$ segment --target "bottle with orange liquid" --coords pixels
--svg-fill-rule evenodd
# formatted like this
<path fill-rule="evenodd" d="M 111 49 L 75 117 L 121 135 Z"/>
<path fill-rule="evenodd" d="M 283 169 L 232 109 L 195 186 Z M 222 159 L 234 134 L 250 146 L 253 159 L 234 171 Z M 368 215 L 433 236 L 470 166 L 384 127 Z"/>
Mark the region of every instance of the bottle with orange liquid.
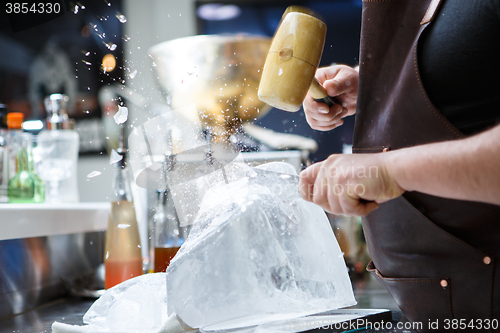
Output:
<path fill-rule="evenodd" d="M 141 275 L 143 272 L 141 246 L 140 239 L 134 205 L 132 199 L 129 174 L 127 166 L 127 151 L 124 147 L 124 127 L 122 127 L 120 138 L 120 145 L 117 152 L 123 158 L 115 164 L 113 184 L 114 194 L 111 204 L 111 208 L 106 236 L 105 247 L 105 256 L 104 260 L 105 268 L 105 279 L 104 283 L 106 289 L 110 288 L 130 278 Z"/>
<path fill-rule="evenodd" d="M 154 272 L 165 272 L 170 262 L 177 252 L 184 241 L 181 235 L 178 220 L 173 205 L 166 205 L 167 201 L 168 191 L 158 191 L 158 199 L 153 217 L 154 231 Z"/>

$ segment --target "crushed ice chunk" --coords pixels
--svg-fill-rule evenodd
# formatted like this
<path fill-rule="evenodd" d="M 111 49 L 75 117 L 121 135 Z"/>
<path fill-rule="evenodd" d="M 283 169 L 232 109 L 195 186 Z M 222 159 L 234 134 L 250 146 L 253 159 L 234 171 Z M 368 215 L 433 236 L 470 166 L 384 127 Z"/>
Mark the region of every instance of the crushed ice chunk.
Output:
<path fill-rule="evenodd" d="M 102 173 L 99 171 L 93 171 L 87 175 L 87 178 L 93 178 L 100 175 Z"/>
<path fill-rule="evenodd" d="M 110 165 L 114 164 L 122 160 L 123 159 L 123 155 L 117 153 L 115 149 L 112 149 L 111 153 L 110 154 Z"/>
<path fill-rule="evenodd" d="M 123 107 L 119 105 L 117 113 L 114 115 L 114 119 L 116 123 L 117 124 L 121 124 L 126 122 L 128 118 L 128 109 L 127 107 Z"/>
<path fill-rule="evenodd" d="M 136 70 L 132 71 L 132 72 L 128 74 L 128 77 L 131 79 L 135 78 L 136 74 L 137 74 L 137 70 Z"/>
<path fill-rule="evenodd" d="M 178 333 L 184 333 L 183 327 L 175 314 L 169 317 L 167 315 L 166 286 L 166 273 L 152 273 L 139 276 L 125 281 L 109 289 L 97 300 L 92 305 L 83 317 L 84 326 L 77 326 L 54 322 L 52 326 L 53 333 L 82 332 L 98 333 L 102 332 L 139 333 L 157 333 L 161 332 Z"/>
<path fill-rule="evenodd" d="M 127 17 L 126 19 L 125 15 L 122 14 L 118 12 L 117 11 L 116 16 L 120 23 L 126 23 L 127 21 Z"/>
<path fill-rule="evenodd" d="M 117 48 L 117 44 L 116 44 L 112 42 L 107 43 L 103 41 L 104 45 L 111 51 L 113 51 Z"/>
<path fill-rule="evenodd" d="M 127 280 L 109 289 L 97 300 L 93 304 L 85 314 L 82 321 L 86 324 L 115 329 L 123 328 L 130 331 L 137 327 L 144 330 L 157 328 L 166 318 L 166 300 L 166 280 L 165 273 L 150 273 L 152 274 L 143 275 Z"/>

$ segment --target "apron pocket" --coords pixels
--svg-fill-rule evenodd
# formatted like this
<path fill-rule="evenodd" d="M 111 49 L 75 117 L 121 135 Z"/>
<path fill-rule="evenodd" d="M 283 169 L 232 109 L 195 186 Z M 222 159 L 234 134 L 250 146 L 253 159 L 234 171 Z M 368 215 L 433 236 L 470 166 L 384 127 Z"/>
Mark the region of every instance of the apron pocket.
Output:
<path fill-rule="evenodd" d="M 446 324 L 450 322 L 453 317 L 451 308 L 450 279 L 444 278 L 396 278 L 384 277 L 376 268 L 372 260 L 367 267 L 368 271 L 375 274 L 378 279 L 392 295 L 395 301 L 408 320 L 414 323 L 415 329 L 419 332 L 435 331 L 439 327 L 439 331 L 443 331 Z"/>

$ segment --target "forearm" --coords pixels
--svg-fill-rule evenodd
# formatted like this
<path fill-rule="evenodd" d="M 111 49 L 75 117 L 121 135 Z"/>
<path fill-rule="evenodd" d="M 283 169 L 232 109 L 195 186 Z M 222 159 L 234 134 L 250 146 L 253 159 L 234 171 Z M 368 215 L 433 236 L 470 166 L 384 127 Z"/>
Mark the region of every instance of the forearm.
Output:
<path fill-rule="evenodd" d="M 386 165 L 388 172 L 399 186 L 407 191 L 417 191 L 437 196 L 456 199 L 486 202 L 500 205 L 500 125 L 496 127 L 478 135 L 464 139 L 430 144 L 403 149 L 387 153 Z"/>

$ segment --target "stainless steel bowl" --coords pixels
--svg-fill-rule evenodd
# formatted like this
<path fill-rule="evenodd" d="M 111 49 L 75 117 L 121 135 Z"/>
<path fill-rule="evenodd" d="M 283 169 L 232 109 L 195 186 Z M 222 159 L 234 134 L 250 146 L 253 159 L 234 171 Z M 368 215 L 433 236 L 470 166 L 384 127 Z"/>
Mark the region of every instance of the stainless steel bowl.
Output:
<path fill-rule="evenodd" d="M 257 94 L 262 70 L 271 42 L 271 38 L 267 37 L 236 35 L 200 35 L 167 41 L 152 47 L 149 52 L 152 59 L 154 72 L 161 87 L 169 97 L 171 107 L 175 110 L 183 110 L 182 115 L 193 122 L 199 123 L 202 127 L 211 129 L 215 141 L 225 141 L 243 122 L 252 121 L 264 115 L 269 111 L 270 107 L 258 99 Z M 196 108 L 184 108 L 194 104 Z M 193 110 L 188 113 L 184 110 Z"/>

